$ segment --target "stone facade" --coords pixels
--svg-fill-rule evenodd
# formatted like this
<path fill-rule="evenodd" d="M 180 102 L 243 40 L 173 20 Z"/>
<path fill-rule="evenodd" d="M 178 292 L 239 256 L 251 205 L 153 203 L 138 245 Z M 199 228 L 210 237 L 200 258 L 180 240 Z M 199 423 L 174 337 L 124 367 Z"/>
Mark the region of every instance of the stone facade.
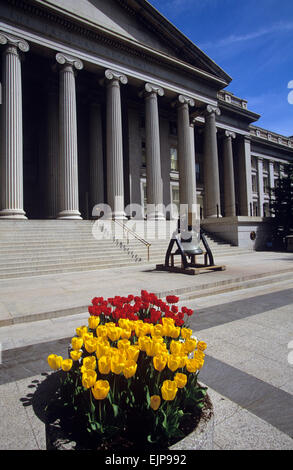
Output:
<path fill-rule="evenodd" d="M 109 204 L 114 218 L 123 219 L 134 214 L 126 208 L 136 204 L 136 217 L 162 220 L 174 217 L 179 203 L 187 205 L 189 213 L 199 206 L 203 224 L 213 218 L 213 227 L 218 219 L 252 218 L 253 223 L 269 216 L 269 188 L 273 187 L 288 162 L 293 160 L 293 138 L 284 137 L 254 126 L 260 116 L 248 110 L 248 103 L 223 89 L 232 81 L 230 77 L 144 0 L 109 0 L 101 1 L 79 0 L 73 3 L 67 0 L 8 0 L 0 5 L 0 43 L 2 51 L 1 114 L 1 195 L 0 218 L 35 218 L 86 219 L 91 217 L 93 207 L 98 204 Z"/>

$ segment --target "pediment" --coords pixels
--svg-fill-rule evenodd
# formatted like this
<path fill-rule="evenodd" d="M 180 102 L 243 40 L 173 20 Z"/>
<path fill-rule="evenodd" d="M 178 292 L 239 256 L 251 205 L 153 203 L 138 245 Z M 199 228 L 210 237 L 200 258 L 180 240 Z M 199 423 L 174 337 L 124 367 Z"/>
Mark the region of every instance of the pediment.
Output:
<path fill-rule="evenodd" d="M 195 45 L 176 28 L 148 2 L 144 0 L 51 0 L 45 1 L 37 0 L 40 3 L 44 3 L 49 7 L 55 8 L 67 15 L 72 16 L 76 19 L 89 23 L 128 40 L 134 44 L 138 43 L 182 61 L 230 82 L 231 78 Z"/>

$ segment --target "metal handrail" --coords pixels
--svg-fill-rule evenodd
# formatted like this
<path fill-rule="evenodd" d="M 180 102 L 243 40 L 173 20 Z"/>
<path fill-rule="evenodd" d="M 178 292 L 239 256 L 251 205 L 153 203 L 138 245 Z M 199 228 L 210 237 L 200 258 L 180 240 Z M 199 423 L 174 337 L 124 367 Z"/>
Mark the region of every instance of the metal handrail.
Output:
<path fill-rule="evenodd" d="M 129 243 L 129 239 L 128 235 L 130 234 L 139 241 L 144 244 L 147 248 L 147 259 L 149 262 L 150 258 L 150 249 L 151 243 L 145 240 L 141 237 L 134 231 L 128 227 L 122 222 L 118 220 L 115 220 L 115 222 L 123 228 L 123 236 L 125 230 L 127 233 L 127 244 Z"/>

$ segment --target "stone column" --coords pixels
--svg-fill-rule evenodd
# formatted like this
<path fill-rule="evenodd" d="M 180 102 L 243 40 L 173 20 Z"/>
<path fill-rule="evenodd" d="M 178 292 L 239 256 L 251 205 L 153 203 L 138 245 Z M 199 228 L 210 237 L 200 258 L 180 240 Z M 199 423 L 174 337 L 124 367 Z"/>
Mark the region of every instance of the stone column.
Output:
<path fill-rule="evenodd" d="M 6 33 L 0 32 L 0 45 L 4 45 L 2 68 L 2 96 L 3 100 L 2 109 L 2 166 L 1 170 L 2 176 L 2 194 L 0 217 L 5 218 L 26 219 L 25 213 L 23 209 L 23 133 L 22 110 L 22 94 L 21 61 L 20 52 L 26 52 L 30 49 L 28 43 L 22 39 L 18 38 Z"/>
<path fill-rule="evenodd" d="M 107 116 L 106 120 L 107 128 L 107 187 L 108 205 L 111 207 L 113 219 L 126 219 L 124 203 L 124 183 L 123 160 L 123 146 L 122 125 L 121 104 L 120 83 L 127 84 L 128 80 L 126 76 L 118 72 L 110 70 L 106 70 L 105 74 L 107 85 Z"/>
<path fill-rule="evenodd" d="M 48 107 L 47 130 L 47 156 L 46 175 L 45 175 L 47 183 L 46 193 L 47 203 L 47 214 L 48 218 L 56 218 L 58 213 L 59 187 L 59 104 L 57 88 L 54 81 L 49 84 L 48 95 Z"/>
<path fill-rule="evenodd" d="M 194 132 L 194 128 L 190 126 L 190 120 L 189 107 L 193 107 L 195 104 L 194 100 L 188 97 L 179 94 L 177 101 L 177 123 L 178 145 L 179 180 L 179 191 L 180 205 L 186 205 L 189 214 L 196 214 L 196 181 L 195 164 L 194 141 L 194 136 L 190 133 Z"/>
<path fill-rule="evenodd" d="M 147 220 L 164 220 L 165 218 L 163 211 L 163 187 L 161 169 L 160 142 L 159 120 L 158 105 L 158 101 L 157 96 L 164 96 L 164 90 L 160 87 L 147 83 L 146 83 L 144 88 L 145 104 L 145 121 L 146 143 L 146 170 L 147 182 Z"/>
<path fill-rule="evenodd" d="M 204 147 L 204 192 L 205 218 L 210 217 L 221 217 L 220 192 L 219 174 L 218 153 L 217 139 L 216 116 L 220 116 L 220 110 L 210 105 L 207 105 L 205 113 Z"/>
<path fill-rule="evenodd" d="M 237 157 L 238 163 L 238 171 L 239 175 L 238 180 L 238 184 L 240 211 L 240 216 L 251 216 L 252 206 L 253 202 L 252 193 L 252 187 L 251 164 L 251 141 L 249 136 L 245 136 L 241 139 L 238 135 L 239 142 L 238 143 L 238 153 Z"/>
<path fill-rule="evenodd" d="M 224 179 L 223 183 L 224 187 L 224 205 L 225 217 L 235 217 L 236 215 L 235 191 L 234 172 L 233 154 L 232 139 L 235 139 L 236 135 L 234 132 L 225 131 L 224 135 L 223 144 L 223 161 Z"/>
<path fill-rule="evenodd" d="M 83 63 L 78 59 L 62 53 L 57 53 L 56 58 L 57 62 L 61 65 L 60 69 L 59 86 L 59 125 L 60 147 L 60 199 L 58 219 L 81 219 L 79 208 L 78 177 L 78 163 L 77 130 L 76 99 L 75 74 L 75 69 L 80 71 L 83 67 Z"/>
<path fill-rule="evenodd" d="M 102 128 L 101 105 L 93 101 L 90 107 L 90 199 L 92 208 L 98 204 L 104 203 L 104 184 L 103 161 L 103 151 Z"/>
<path fill-rule="evenodd" d="M 263 177 L 263 159 L 258 157 L 257 162 L 258 185 L 258 202 L 259 208 L 258 215 L 263 218 L 264 214 L 263 206 L 264 204 L 264 196 Z"/>

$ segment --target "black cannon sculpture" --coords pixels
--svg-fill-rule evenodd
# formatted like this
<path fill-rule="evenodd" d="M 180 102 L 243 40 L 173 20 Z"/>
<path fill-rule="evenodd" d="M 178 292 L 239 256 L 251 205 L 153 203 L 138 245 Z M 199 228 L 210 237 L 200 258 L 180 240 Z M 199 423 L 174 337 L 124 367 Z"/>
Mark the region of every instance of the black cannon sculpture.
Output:
<path fill-rule="evenodd" d="M 192 231 L 192 226 L 188 226 L 186 230 L 180 230 L 180 221 L 178 221 L 178 228 L 176 232 L 174 232 L 170 241 L 165 257 L 165 263 L 163 264 L 156 265 L 156 269 L 161 270 L 193 275 L 198 274 L 203 271 L 211 270 L 212 271 L 224 270 L 227 268 L 222 265 L 215 265 L 213 255 L 202 229 L 200 227 L 199 232 Z M 181 258 L 181 266 L 175 266 L 174 258 L 179 255 Z M 197 257 L 203 256 L 203 263 L 197 263 Z M 200 241 L 202 241 L 203 246 L 205 251 L 204 252 L 200 246 Z M 173 250 L 175 246 L 176 250 L 174 252 Z"/>

